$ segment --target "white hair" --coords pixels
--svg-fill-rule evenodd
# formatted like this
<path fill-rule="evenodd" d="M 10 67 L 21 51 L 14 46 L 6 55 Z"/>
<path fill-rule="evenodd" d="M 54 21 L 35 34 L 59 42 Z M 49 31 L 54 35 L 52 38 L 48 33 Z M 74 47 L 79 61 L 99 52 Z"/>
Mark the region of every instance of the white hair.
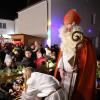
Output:
<path fill-rule="evenodd" d="M 78 41 L 74 41 L 72 40 L 72 36 L 73 32 L 77 31 L 82 32 L 83 32 L 82 28 L 79 26 L 74 24 L 70 24 L 68 25 L 64 25 L 59 29 L 60 35 L 59 35 L 61 39 L 61 49 L 63 52 L 70 53 L 75 53 L 76 49 L 75 48 L 78 42 L 79 44 L 80 40 Z M 71 30 L 69 33 L 68 28 L 71 28 Z"/>

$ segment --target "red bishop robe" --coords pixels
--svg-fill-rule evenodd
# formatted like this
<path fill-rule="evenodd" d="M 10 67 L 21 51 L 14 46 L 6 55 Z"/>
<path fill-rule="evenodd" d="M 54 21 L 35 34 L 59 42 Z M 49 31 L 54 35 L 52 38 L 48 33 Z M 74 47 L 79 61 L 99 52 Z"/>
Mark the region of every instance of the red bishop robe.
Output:
<path fill-rule="evenodd" d="M 96 58 L 93 46 L 92 45 L 88 39 L 85 39 L 83 42 L 83 43 L 82 47 L 77 50 L 76 56 L 78 68 L 79 69 L 76 80 L 75 85 L 74 91 L 72 97 L 72 99 L 70 100 L 95 100 L 95 89 L 96 73 Z M 54 76 L 56 77 L 57 72 L 57 68 L 56 67 L 55 74 Z M 58 59 L 58 63 L 61 55 L 61 51 Z"/>

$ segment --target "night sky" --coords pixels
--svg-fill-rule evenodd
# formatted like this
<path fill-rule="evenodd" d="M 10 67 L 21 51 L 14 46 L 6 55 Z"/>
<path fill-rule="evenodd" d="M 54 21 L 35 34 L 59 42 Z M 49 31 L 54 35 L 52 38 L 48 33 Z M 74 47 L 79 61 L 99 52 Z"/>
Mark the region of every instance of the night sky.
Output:
<path fill-rule="evenodd" d="M 20 10 L 29 6 L 42 0 L 0 0 L 0 18 L 3 19 L 8 19 L 15 20 L 13 19 L 17 18 L 17 13 L 16 12 L 20 11 Z M 97 9 L 98 13 L 99 12 L 100 6 L 100 0 L 86 0 L 88 2 L 89 1 L 92 3 L 89 5 L 93 4 L 93 8 Z M 78 0 L 76 0 L 76 4 L 78 1 Z M 67 0 L 66 1 L 67 3 Z M 83 0 L 80 0 L 81 1 Z"/>
<path fill-rule="evenodd" d="M 25 8 L 31 5 L 40 1 L 42 0 L 0 0 L 0 19 L 6 19 L 15 20 L 13 19 L 17 18 L 17 13 L 16 12 L 20 11 L 20 10 Z"/>

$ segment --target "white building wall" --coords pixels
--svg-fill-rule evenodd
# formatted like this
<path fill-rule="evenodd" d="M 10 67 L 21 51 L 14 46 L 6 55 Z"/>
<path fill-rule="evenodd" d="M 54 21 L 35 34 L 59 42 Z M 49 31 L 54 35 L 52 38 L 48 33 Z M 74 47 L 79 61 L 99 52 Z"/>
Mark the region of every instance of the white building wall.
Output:
<path fill-rule="evenodd" d="M 35 36 L 42 37 L 47 37 L 47 4 L 45 0 L 44 1 L 33 5 L 32 6 L 25 9 L 19 12 L 18 13 L 18 18 L 19 19 L 15 20 L 15 33 L 22 33 Z"/>
<path fill-rule="evenodd" d="M 14 21 L 8 20 L 6 20 L 0 19 L 0 23 L 6 23 L 6 28 L 5 29 L 1 28 L 0 29 L 0 34 L 14 34 L 14 28 L 15 30 L 14 25 Z"/>
<path fill-rule="evenodd" d="M 15 21 L 15 34 L 18 34 L 19 33 L 18 28 L 18 18 L 16 18 Z"/>

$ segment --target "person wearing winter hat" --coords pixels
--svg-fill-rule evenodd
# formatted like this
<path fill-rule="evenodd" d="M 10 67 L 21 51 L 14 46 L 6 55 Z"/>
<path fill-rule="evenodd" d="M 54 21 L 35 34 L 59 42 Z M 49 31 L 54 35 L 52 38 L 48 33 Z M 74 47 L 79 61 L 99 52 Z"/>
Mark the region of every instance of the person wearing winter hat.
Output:
<path fill-rule="evenodd" d="M 91 42 L 90 42 L 89 38 L 87 38 L 84 34 L 83 36 L 83 31 L 80 25 L 79 24 L 81 20 L 80 16 L 79 15 L 75 9 L 70 9 L 64 17 L 64 25 L 60 28 L 59 33 L 60 31 L 61 45 L 61 50 L 59 54 L 57 66 L 55 72 L 55 78 L 57 75 L 57 69 L 60 73 L 60 76 L 62 81 L 61 81 L 64 87 L 65 92 L 66 100 L 81 100 L 79 99 L 86 100 L 94 100 L 95 93 L 95 81 L 96 75 L 95 77 L 96 69 L 96 61 L 94 49 Z"/>

